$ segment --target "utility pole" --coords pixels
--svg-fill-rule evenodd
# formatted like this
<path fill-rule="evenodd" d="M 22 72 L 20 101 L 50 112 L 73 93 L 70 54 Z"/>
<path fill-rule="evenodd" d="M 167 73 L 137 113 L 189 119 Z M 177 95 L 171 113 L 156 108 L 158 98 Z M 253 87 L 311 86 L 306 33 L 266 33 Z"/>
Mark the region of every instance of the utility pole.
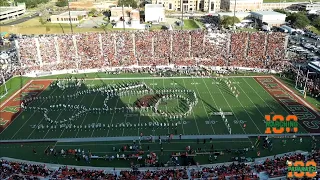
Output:
<path fill-rule="evenodd" d="M 123 29 L 125 32 L 125 22 L 124 9 L 124 4 L 122 0 L 123 5 L 122 3 L 122 8 L 123 22 Z"/>
<path fill-rule="evenodd" d="M 181 30 L 183 30 L 184 22 L 183 18 L 185 17 L 183 17 L 184 9 L 183 0 L 181 0 L 182 4 L 181 2 L 181 9 L 182 7 L 181 12 L 182 12 L 181 17 Z"/>
<path fill-rule="evenodd" d="M 235 0 L 234 4 L 235 2 L 234 7 L 234 11 L 233 24 L 233 29 L 235 25 L 236 11 L 236 6 L 237 0 Z"/>
<path fill-rule="evenodd" d="M 69 1 L 71 0 L 68 0 L 68 6 L 69 16 L 69 20 L 71 31 L 72 35 L 73 33 L 73 28 L 71 19 L 71 15 Z"/>

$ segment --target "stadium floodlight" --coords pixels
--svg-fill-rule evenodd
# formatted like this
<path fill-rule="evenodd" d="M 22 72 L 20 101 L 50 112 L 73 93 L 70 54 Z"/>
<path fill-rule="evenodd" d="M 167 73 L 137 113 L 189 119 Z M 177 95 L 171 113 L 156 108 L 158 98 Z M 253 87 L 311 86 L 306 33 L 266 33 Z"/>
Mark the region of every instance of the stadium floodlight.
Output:
<path fill-rule="evenodd" d="M 123 22 L 123 29 L 125 32 L 125 18 L 124 7 L 124 3 L 122 0 L 122 12 L 123 20 L 122 18 Z"/>
<path fill-rule="evenodd" d="M 71 31 L 72 35 L 73 34 L 73 30 L 71 17 L 70 4 L 70 0 L 66 1 L 68 2 L 68 8 L 69 20 Z"/>
<path fill-rule="evenodd" d="M 236 12 L 236 5 L 237 1 L 235 0 L 234 4 L 234 8 L 233 21 L 233 28 L 235 28 L 235 24 Z"/>
<path fill-rule="evenodd" d="M 8 92 L 7 88 L 6 83 L 3 72 L 1 72 L 1 77 L 3 81 L 4 89 L 5 90 L 4 94 L 2 94 L 0 95 L 0 99 L 1 99 L 5 96 L 6 96 Z"/>
<path fill-rule="evenodd" d="M 181 27 L 181 30 L 183 30 L 184 22 L 183 17 L 184 19 L 184 4 L 183 0 L 181 0 L 182 4 L 181 2 L 181 25 L 180 23 Z"/>

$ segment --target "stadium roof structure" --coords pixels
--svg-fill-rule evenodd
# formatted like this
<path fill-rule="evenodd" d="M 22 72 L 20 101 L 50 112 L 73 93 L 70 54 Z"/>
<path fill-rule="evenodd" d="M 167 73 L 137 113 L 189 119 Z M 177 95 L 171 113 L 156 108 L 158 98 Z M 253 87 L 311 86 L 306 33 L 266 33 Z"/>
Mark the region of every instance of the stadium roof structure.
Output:
<path fill-rule="evenodd" d="M 284 14 L 278 12 L 272 11 L 253 11 L 255 12 L 250 12 L 251 14 L 255 14 L 264 16 L 268 16 L 273 15 L 273 16 L 284 15 Z"/>
<path fill-rule="evenodd" d="M 320 73 L 320 61 L 314 61 L 309 63 L 308 62 L 308 66 L 315 70 L 317 73 Z"/>

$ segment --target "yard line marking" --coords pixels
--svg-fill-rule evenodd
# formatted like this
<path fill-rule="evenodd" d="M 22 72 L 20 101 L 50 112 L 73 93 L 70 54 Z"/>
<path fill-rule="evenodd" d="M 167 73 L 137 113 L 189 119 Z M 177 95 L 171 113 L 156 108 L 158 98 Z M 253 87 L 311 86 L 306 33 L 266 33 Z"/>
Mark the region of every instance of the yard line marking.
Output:
<path fill-rule="evenodd" d="M 96 122 L 94 123 L 97 124 L 100 119 L 101 115 L 101 114 L 100 112 Z M 95 127 L 92 132 L 90 137 L 92 137 L 94 133 L 95 129 Z"/>
<path fill-rule="evenodd" d="M 97 124 L 100 119 L 101 115 L 101 113 L 100 113 L 96 122 L 94 123 Z M 95 129 L 96 128 L 94 128 L 90 137 L 92 137 L 94 133 Z M 114 79 L 112 82 L 113 85 L 114 81 Z"/>
<path fill-rule="evenodd" d="M 138 126 L 137 130 L 138 128 L 138 136 L 140 136 L 140 128 L 142 127 Z M 138 122 L 140 126 L 141 115 L 141 111 L 139 117 L 139 122 Z M 142 79 L 143 83 L 145 83 L 145 81 L 146 80 Z"/>
<path fill-rule="evenodd" d="M 256 128 L 259 132 L 259 133 L 263 134 L 262 133 L 252 118 L 249 114 L 247 110 L 243 105 L 239 99 L 240 98 L 236 98 L 237 100 L 240 104 L 244 110 L 251 120 L 255 126 Z M 251 99 L 251 98 L 248 97 L 248 95 L 242 90 L 242 86 L 241 88 L 237 83 L 237 85 L 244 93 L 245 94 L 246 94 L 246 95 L 252 103 L 254 104 Z M 258 111 L 262 114 L 260 110 Z M 233 77 L 232 80 L 234 80 Z"/>
<path fill-rule="evenodd" d="M 211 119 L 210 119 L 207 111 L 205 107 L 202 99 L 201 94 L 199 91 L 195 82 L 194 79 L 192 79 L 195 85 L 194 85 L 196 88 L 196 90 L 198 93 L 199 98 L 201 98 L 201 101 L 203 109 L 204 109 L 208 120 L 211 121 Z M 216 134 L 212 126 L 212 123 L 211 125 L 211 129 L 212 129 L 214 134 Z M 198 129 L 197 120 L 196 122 L 197 127 Z M 193 113 L 194 118 L 195 118 L 194 114 L 194 110 Z M 200 135 L 199 128 L 198 130 L 198 131 Z"/>
<path fill-rule="evenodd" d="M 164 79 L 162 79 L 162 84 L 164 90 L 166 87 L 164 81 Z M 184 130 L 183 123 L 181 123 L 182 127 L 183 135 L 185 131 Z M 167 104 L 166 105 L 166 109 L 168 109 Z M 175 88 L 175 84 L 173 84 L 174 86 Z M 171 120 L 166 121 L 168 122 Z M 169 77 L 169 79 L 170 79 L 170 78 Z M 167 111 L 168 113 L 168 110 Z M 154 131 L 154 128 L 153 129 Z M 168 130 L 169 132 L 169 129 Z"/>
<path fill-rule="evenodd" d="M 97 91 L 94 98 L 91 102 L 89 109 L 91 108 L 97 96 L 97 95 L 101 93 L 101 91 Z M 88 112 L 87 112 L 80 126 L 82 126 L 85 121 L 88 114 Z M 77 138 L 78 135 L 80 131 L 80 127 L 77 132 L 75 137 Z M 81 100 L 80 104 L 82 102 Z"/>
<path fill-rule="evenodd" d="M 0 108 L 2 108 L 2 106 L 3 106 L 7 103 L 19 93 L 22 91 L 34 81 L 35 80 L 31 80 L 28 82 L 21 88 L 12 95 L 0 105 Z"/>
<path fill-rule="evenodd" d="M 271 111 L 272 113 L 274 110 L 275 109 L 269 106 L 269 105 L 260 95 L 250 84 L 250 83 L 247 82 L 245 78 L 242 78 L 247 85 L 253 90 L 256 95 L 258 95 L 259 98 L 263 101 L 266 106 L 262 106 L 264 107 L 268 107 Z M 257 106 L 253 103 L 253 104 L 255 107 L 256 108 L 257 108 L 261 115 L 264 117 L 265 114 L 262 114 L 262 113 Z M 286 111 L 281 105 L 280 105 L 282 109 L 284 109 Z M 275 102 L 278 104 L 279 104 L 276 100 Z M 244 92 L 241 87 L 240 87 L 243 92 Z M 268 92 L 267 94 L 270 96 Z M 259 84 L 261 86 L 258 82 L 257 84 Z M 264 92 L 266 92 L 265 89 Z"/>
<path fill-rule="evenodd" d="M 27 138 L 28 140 L 29 138 L 37 128 L 34 128 Z M 57 90 L 55 89 L 59 89 L 57 86 L 54 90 L 49 96 Z M 43 117 L 38 124 L 39 126 L 40 124 L 44 119 L 44 117 Z M 55 104 L 59 101 L 57 100 L 53 103 Z M 65 92 L 65 89 L 62 94 L 61 94 L 62 96 Z M 46 102 L 48 101 L 44 101 L 41 105 Z M 43 140 L 45 137 L 44 135 Z"/>
<path fill-rule="evenodd" d="M 114 109 L 114 112 L 113 112 L 110 124 L 112 124 L 114 117 L 114 116 L 116 112 L 116 110 Z M 114 108 L 115 108 L 116 108 L 120 98 L 117 98 L 117 100 Z M 109 136 L 110 128 L 108 128 L 107 134 L 107 138 Z"/>
<path fill-rule="evenodd" d="M 192 114 L 197 128 L 198 133 L 200 135 L 200 131 L 199 131 L 198 124 L 197 124 L 197 120 L 194 114 L 194 111 L 192 110 Z M 186 83 L 185 83 L 184 79 L 182 79 L 183 80 L 184 87 L 187 88 Z M 181 123 L 183 127 L 183 123 Z M 199 94 L 199 91 L 198 91 L 198 94 Z M 209 121 L 209 118 L 208 118 Z M 201 96 L 199 95 L 199 96 Z M 202 101 L 201 101 L 202 102 Z M 206 110 L 205 110 L 206 111 Z M 207 117 L 208 117 L 208 116 Z M 183 131 L 184 132 L 184 131 Z M 184 133 L 183 134 L 184 134 Z"/>
<path fill-rule="evenodd" d="M 222 96 L 226 102 L 228 106 L 233 114 L 237 121 L 239 121 L 238 117 L 237 116 L 234 112 L 234 111 L 225 97 L 222 92 L 219 86 L 217 84 L 216 86 L 217 88 L 220 92 Z M 239 125 L 243 131 L 245 135 L 246 134 L 247 134 L 244 129 L 241 125 L 240 123 Z"/>
<path fill-rule="evenodd" d="M 130 94 L 129 98 L 129 102 L 131 105 L 131 98 L 132 96 Z M 123 136 L 124 136 L 125 127 L 123 127 L 122 137 Z M 126 121 L 128 117 L 127 115 L 125 118 L 125 122 L 124 123 L 126 127 Z M 141 117 L 141 114 L 140 115 Z"/>
<path fill-rule="evenodd" d="M 182 130 L 183 136 L 185 133 L 185 131 L 183 123 L 181 123 Z M 163 86 L 165 88 L 164 78 L 163 80 L 162 78 Z M 170 80 L 174 82 L 174 87 L 175 85 L 175 83 L 172 79 Z M 198 129 L 198 132 L 200 135 L 199 131 Z M 166 104 L 166 106 L 167 106 L 167 105 Z"/>
<path fill-rule="evenodd" d="M 16 135 L 25 125 L 34 115 L 36 112 L 37 111 L 33 112 L 31 116 L 26 120 L 28 121 L 25 121 L 23 125 L 17 130 L 19 131 L 15 131 L 17 132 L 11 137 L 11 141 Z M 38 98 L 45 90 L 44 88 L 44 90 L 40 92 L 37 96 Z M 24 111 L 20 111 L 20 112 L 16 118 L 15 116 L 15 119 L 19 117 L 22 113 Z M 29 105 L 29 106 L 34 102 L 36 101 L 32 101 Z M 45 102 L 46 101 L 42 102 L 40 106 Z M 50 96 L 54 91 L 49 95 Z"/>
<path fill-rule="evenodd" d="M 50 128 L 44 136 L 43 139 L 44 139 L 50 130 Z M 68 90 L 63 90 L 62 94 L 61 95 L 61 96 L 65 94 L 64 93 Z M 56 119 L 57 120 L 59 118 L 62 112 L 61 111 L 59 115 Z M 35 129 L 34 129 L 28 137 L 27 139 L 29 139 L 29 138 Z M 54 103 L 55 105 L 58 101 L 58 98 Z M 40 124 L 44 118 L 38 123 Z M 55 90 L 58 89 L 57 87 Z M 78 86 L 77 90 L 79 88 Z M 68 102 L 70 101 L 69 99 Z"/>
<path fill-rule="evenodd" d="M 42 139 L 44 139 L 47 135 L 49 133 L 50 129 L 49 129 Z M 59 120 L 58 119 L 62 113 L 62 111 L 61 111 L 58 116 L 55 120 Z M 67 105 L 71 100 L 70 98 L 67 102 Z M 62 95 L 67 91 L 62 91 L 64 92 L 60 95 Z M 80 87 L 77 87 L 76 90 L 77 91 Z M 59 101 L 57 100 L 55 103 L 56 103 Z M 72 116 L 74 114 L 73 112 Z M 61 135 L 61 134 L 60 133 L 60 135 Z"/>
<path fill-rule="evenodd" d="M 250 88 L 254 91 L 256 95 L 258 95 L 259 98 L 263 101 L 266 106 L 262 106 L 264 107 L 268 107 L 271 111 L 274 111 L 275 108 L 273 108 L 267 103 L 266 102 L 260 95 L 246 80 L 246 78 L 243 78 L 243 79 Z M 265 93 L 267 93 L 270 97 L 270 94 L 263 89 Z M 278 105 L 279 103 L 272 97 L 274 96 L 271 96 L 275 101 Z M 280 105 L 282 109 L 284 109 L 286 111 L 284 107 Z M 261 88 L 262 88 L 260 84 L 258 82 L 257 85 L 258 83 Z M 258 109 L 256 105 L 254 106 Z M 255 82 L 256 82 L 256 81 L 254 78 Z"/>
<path fill-rule="evenodd" d="M 58 139 L 60 139 L 65 131 L 67 129 L 64 128 L 60 135 Z M 80 101 L 80 104 L 82 102 L 85 96 L 85 94 Z M 58 142 L 58 141 L 54 144 L 53 149 L 55 147 Z M 73 116 L 75 114 L 75 110 L 72 114 Z M 93 80 L 90 82 L 92 83 L 95 81 Z M 88 89 L 88 85 L 86 85 L 87 87 Z M 77 89 L 78 90 L 80 87 L 77 88 Z"/>
<path fill-rule="evenodd" d="M 209 89 L 207 84 L 204 79 L 202 79 L 211 97 L 211 98 L 213 101 L 215 105 L 215 108 L 218 109 L 218 107 L 211 93 L 210 89 Z M 213 130 L 213 126 L 210 122 L 210 124 Z"/>

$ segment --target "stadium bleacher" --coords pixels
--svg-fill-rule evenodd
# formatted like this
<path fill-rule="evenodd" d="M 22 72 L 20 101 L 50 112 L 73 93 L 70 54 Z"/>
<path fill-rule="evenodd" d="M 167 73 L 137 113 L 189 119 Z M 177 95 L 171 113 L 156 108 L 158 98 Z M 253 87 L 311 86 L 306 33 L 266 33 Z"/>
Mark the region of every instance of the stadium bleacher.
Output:
<path fill-rule="evenodd" d="M 145 66 L 155 65 L 159 66 L 164 65 L 174 64 L 178 66 L 201 65 L 210 66 L 230 66 L 260 68 L 269 68 L 278 61 L 284 59 L 285 51 L 285 35 L 278 33 L 267 34 L 257 33 L 245 33 L 221 34 L 218 41 L 212 44 L 204 31 L 176 31 L 172 32 L 135 32 L 99 33 L 91 33 L 72 35 L 47 36 L 39 38 L 31 37 L 21 38 L 16 41 L 19 48 L 19 52 L 23 73 L 34 71 L 48 71 L 66 69 L 93 69 L 107 67 L 126 67 L 134 65 Z"/>

